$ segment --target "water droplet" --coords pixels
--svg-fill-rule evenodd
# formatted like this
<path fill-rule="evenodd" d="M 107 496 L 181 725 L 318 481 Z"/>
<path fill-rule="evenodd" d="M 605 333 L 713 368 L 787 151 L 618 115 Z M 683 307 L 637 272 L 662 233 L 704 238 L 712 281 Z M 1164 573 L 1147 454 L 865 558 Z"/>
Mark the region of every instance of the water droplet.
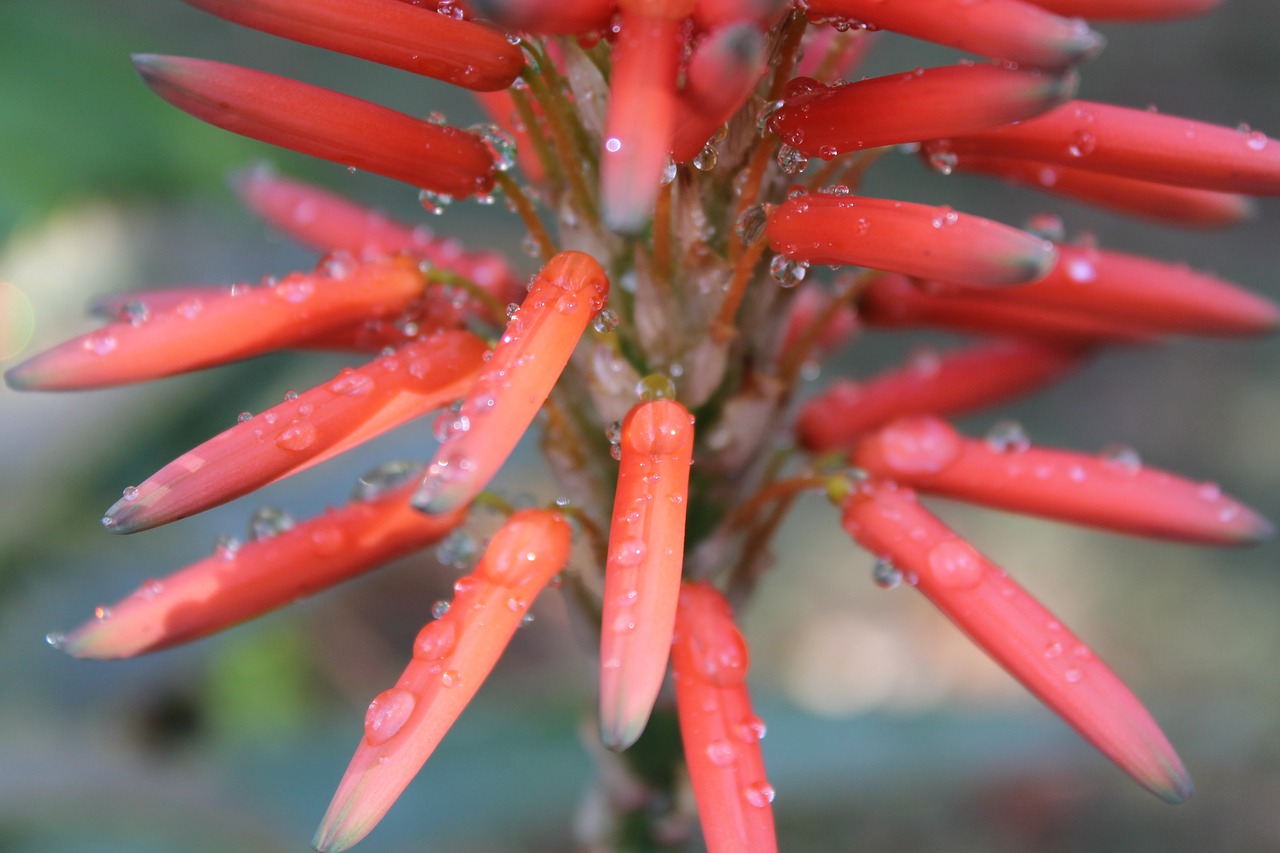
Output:
<path fill-rule="evenodd" d="M 436 559 L 443 565 L 458 569 L 468 568 L 472 565 L 479 551 L 479 547 L 474 536 L 463 530 L 454 530 L 436 545 L 435 552 Z"/>
<path fill-rule="evenodd" d="M 398 688 L 392 688 L 379 694 L 369 705 L 366 714 L 364 724 L 365 739 L 372 747 L 386 742 L 399 732 L 412 714 L 416 704 L 415 697 L 409 691 Z"/>
<path fill-rule="evenodd" d="M 960 590 L 973 588 L 979 584 L 985 572 L 985 563 L 973 547 L 963 540 L 957 538 L 940 542 L 931 549 L 926 558 L 934 579 L 948 588 Z"/>
<path fill-rule="evenodd" d="M 646 543 L 642 539 L 634 538 L 623 541 L 613 551 L 612 557 L 615 564 L 626 567 L 633 567 L 638 565 L 643 561 L 647 551 Z"/>
<path fill-rule="evenodd" d="M 219 559 L 225 561 L 234 560 L 242 546 L 241 542 L 237 539 L 230 536 L 224 535 L 219 537 L 215 544 L 214 554 Z"/>
<path fill-rule="evenodd" d="M 739 740 L 745 743 L 757 743 L 767 735 L 767 724 L 759 717 L 753 715 L 733 727 L 734 736 Z"/>
<path fill-rule="evenodd" d="M 452 619 L 442 621 L 428 622 L 413 641 L 413 659 L 421 661 L 438 661 L 448 657 L 457 641 L 457 629 Z M 445 601 L 445 611 L 449 604 Z M 430 612 L 436 612 L 434 606 Z"/>
<path fill-rule="evenodd" d="M 150 312 L 146 305 L 139 301 L 128 301 L 121 305 L 117 315 L 120 322 L 127 322 L 132 326 L 137 327 L 143 325 L 146 321 L 150 319 Z"/>
<path fill-rule="evenodd" d="M 809 265 L 807 261 L 793 259 L 783 254 L 778 254 L 773 257 L 770 263 L 770 274 L 779 285 L 784 288 L 792 288 L 801 283 L 806 277 Z"/>
<path fill-rule="evenodd" d="M 952 463 L 961 450 L 961 441 L 954 429 L 940 419 L 928 417 L 897 421 L 881 431 L 879 445 L 885 464 L 896 471 L 904 473 L 935 473 L 942 470 Z"/>
<path fill-rule="evenodd" d="M 473 133 L 479 136 L 493 157 L 495 169 L 501 172 L 507 172 L 516 165 L 517 145 L 514 139 L 497 125 L 493 124 L 479 124 L 467 128 Z"/>
<path fill-rule="evenodd" d="M 237 422 L 242 423 L 252 420 L 253 416 L 252 412 L 245 411 L 240 413 L 237 417 Z"/>
<path fill-rule="evenodd" d="M 56 632 L 50 632 L 45 635 L 45 642 L 54 649 L 60 650 L 64 648 L 67 639 L 63 633 L 54 631 Z"/>
<path fill-rule="evenodd" d="M 765 781 L 761 781 L 747 786 L 743 793 L 746 800 L 752 807 L 763 808 L 768 806 L 774 801 L 776 793 L 774 788 Z"/>
<path fill-rule="evenodd" d="M 1030 448 L 1030 441 L 1020 422 L 1009 420 L 1002 420 L 993 425 L 985 437 L 986 445 L 993 451 L 999 453 L 1017 453 L 1025 451 Z"/>
<path fill-rule="evenodd" d="M 275 507 L 265 506 L 258 509 L 251 517 L 249 523 L 249 537 L 251 541 L 266 539 L 292 529 L 294 525 L 294 519 L 287 513 Z"/>
<path fill-rule="evenodd" d="M 789 145 L 784 145 L 779 148 L 777 155 L 777 163 L 784 174 L 793 175 L 800 173 L 807 167 L 809 159 L 797 149 Z"/>
<path fill-rule="evenodd" d="M 450 669 L 442 673 L 441 678 L 441 682 L 444 687 L 453 688 L 461 685 L 462 681 L 462 675 L 456 670 Z"/>
<path fill-rule="evenodd" d="M 663 399 L 673 399 L 676 395 L 676 390 L 674 382 L 669 376 L 659 373 L 653 373 L 644 377 L 637 383 L 635 391 L 638 398 L 643 401 L 651 401 Z"/>
<path fill-rule="evenodd" d="M 115 350 L 118 344 L 117 340 L 114 335 L 106 331 L 99 331 L 89 335 L 84 339 L 83 346 L 86 349 L 98 355 L 106 355 Z"/>
<path fill-rule="evenodd" d="M 903 579 L 903 572 L 888 559 L 881 558 L 874 561 L 872 569 L 872 578 L 877 587 L 884 589 L 893 589 L 900 585 Z"/>
<path fill-rule="evenodd" d="M 1142 462 L 1139 453 L 1133 448 L 1126 445 L 1117 444 L 1105 447 L 1101 453 L 1106 469 L 1113 472 L 1129 475 L 1137 474 L 1141 470 Z"/>
<path fill-rule="evenodd" d="M 594 318 L 592 322 L 593 329 L 599 333 L 606 334 L 612 332 L 618 327 L 620 320 L 617 312 L 611 309 L 603 309 Z"/>
<path fill-rule="evenodd" d="M 374 388 L 374 383 L 371 378 L 350 368 L 345 368 L 327 387 L 331 393 L 349 396 L 362 396 L 370 394 Z"/>
<path fill-rule="evenodd" d="M 718 163 L 718 153 L 711 143 L 707 143 L 691 161 L 693 166 L 700 171 L 711 171 L 715 169 Z"/>
<path fill-rule="evenodd" d="M 139 495 L 139 491 L 137 487 L 133 486 L 128 486 L 123 489 L 122 494 L 122 499 L 127 502 L 131 502 L 136 501 Z"/>
<path fill-rule="evenodd" d="M 1079 130 L 1073 134 L 1068 144 L 1068 153 L 1073 157 L 1079 158 L 1087 156 L 1092 153 L 1096 149 L 1097 141 L 1095 136 L 1090 132 L 1086 130 Z"/>
<path fill-rule="evenodd" d="M 96 621 L 102 622 L 110 618 L 112 614 L 111 610 L 107 607 L 103 606 L 94 607 L 93 616 Z"/>
<path fill-rule="evenodd" d="M 959 220 L 959 214 L 948 207 L 944 206 L 938 209 L 938 213 L 932 218 L 931 222 L 932 228 L 939 229 L 955 225 Z"/>
<path fill-rule="evenodd" d="M 275 441 L 276 445 L 282 449 L 293 451 L 302 451 L 308 449 L 315 443 L 317 436 L 316 427 L 307 420 L 294 419 L 280 434 Z"/>
<path fill-rule="evenodd" d="M 375 500 L 412 480 L 419 479 L 425 466 L 420 462 L 404 460 L 395 460 L 380 465 L 361 476 L 352 491 L 349 499 L 354 502 L 369 502 Z"/>
<path fill-rule="evenodd" d="M 717 740 L 707 745 L 705 753 L 709 761 L 717 767 L 726 767 L 733 763 L 736 756 L 736 750 L 732 743 L 722 740 Z"/>
<path fill-rule="evenodd" d="M 932 150 L 927 156 L 927 163 L 933 170 L 945 176 L 952 174 L 958 162 L 958 157 L 954 152 L 945 150 Z"/>

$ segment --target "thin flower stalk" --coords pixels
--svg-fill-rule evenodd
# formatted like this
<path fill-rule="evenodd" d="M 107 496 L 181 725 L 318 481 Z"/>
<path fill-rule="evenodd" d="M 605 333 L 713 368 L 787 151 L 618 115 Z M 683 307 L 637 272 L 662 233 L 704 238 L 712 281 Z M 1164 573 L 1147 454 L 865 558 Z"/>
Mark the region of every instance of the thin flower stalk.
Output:
<path fill-rule="evenodd" d="M 975 4 L 967 0 L 807 0 L 810 14 L 856 21 L 863 25 L 886 29 L 962 50 L 1024 66 L 1058 68 L 1074 65 L 1091 58 L 1102 48 L 1105 40 L 1077 17 L 1060 17 L 1023 0 L 989 0 Z"/>
<path fill-rule="evenodd" d="M 602 741 L 617 751 L 631 746 L 645 728 L 665 676 L 680 588 L 690 467 L 694 442 L 693 418 L 681 404 L 666 399 L 639 403 L 621 423 L 618 482 L 613 505 L 603 598 L 600 655 L 600 713 Z"/>
<path fill-rule="evenodd" d="M 934 277 L 976 285 L 1001 286 L 1033 281 L 1048 273 L 1057 256 L 1051 243 L 1022 231 L 982 218 L 960 213 L 945 206 L 933 206 L 832 192 L 811 193 L 787 200 L 769 214 L 767 236 L 773 250 L 809 264 L 850 264 L 922 277 Z M 928 244 L 928 254 L 918 250 Z"/>
<path fill-rule="evenodd" d="M 1007 401 L 1052 383 L 1081 365 L 1088 351 L 1078 347 L 1056 346 L 1012 340 L 1004 340 L 940 353 L 929 351 L 919 352 L 903 366 L 863 381 L 841 380 L 800 408 L 796 426 L 797 436 L 803 446 L 814 452 L 824 452 L 843 447 L 850 448 L 863 434 L 900 417 L 925 414 L 948 415 L 961 414 Z"/>
<path fill-rule="evenodd" d="M 754 714 L 745 681 L 749 664 L 747 647 L 726 600 L 714 587 L 699 583 L 686 583 L 680 591 L 672 658 L 678 714 L 691 782 L 701 818 L 703 835 L 709 853 L 732 853 L 739 850 L 766 853 L 777 849 L 772 808 L 775 793 L 766 776 L 760 743 L 765 734 L 765 723 Z"/>
<path fill-rule="evenodd" d="M 458 197 L 487 194 L 492 188 L 493 157 L 478 137 L 453 127 L 432 124 L 347 95 L 267 73 L 207 60 L 138 54 L 133 60 L 144 81 L 162 98 L 193 116 L 229 131 L 347 166 L 383 175 L 443 195 Z M 365 141 L 371 136 L 378 138 L 378 146 L 369 146 Z"/>
<path fill-rule="evenodd" d="M 236 23 L 291 39 L 426 76 L 469 89 L 484 91 L 504 89 L 516 79 L 524 63 L 520 50 L 498 29 L 444 15 L 401 0 L 309 0 L 303 4 L 294 0 L 187 0 L 192 5 Z"/>
<path fill-rule="evenodd" d="M 402 424 L 449 404 L 474 382 L 488 349 L 483 341 L 464 331 L 443 331 L 356 369 L 348 368 L 328 382 L 290 398 L 260 414 L 243 418 L 233 427 L 188 452 L 126 492 L 103 516 L 103 526 L 115 533 L 132 533 L 184 518 L 316 465 Z"/>
<path fill-rule="evenodd" d="M 1280 145 L 1260 131 L 1247 128 L 1228 128 L 1153 112 L 1085 101 L 1072 101 L 1027 121 L 928 143 L 926 150 L 932 157 L 973 154 L 1034 160 L 1173 185 L 1256 195 L 1280 194 Z"/>
<path fill-rule="evenodd" d="M 95 610 L 94 617 L 65 636 L 51 635 L 50 642 L 74 657 L 101 659 L 130 657 L 190 642 L 271 611 L 375 569 L 436 543 L 466 521 L 466 509 L 440 516 L 426 516 L 413 510 L 407 502 L 414 484 L 402 482 L 420 467 L 392 465 L 366 475 L 350 503 L 297 523 L 284 514 L 266 507 L 255 515 L 251 527 L 254 537 L 242 543 L 230 537 L 220 542 L 213 554 L 163 578 L 146 580 L 131 596 Z"/>
<path fill-rule="evenodd" d="M 376 696 L 366 714 L 363 735 L 312 843 L 321 853 L 334 853 L 348 848 L 365 836 L 389 809 L 428 758 L 482 684 L 522 622 L 534 598 L 567 564 L 571 540 L 569 524 L 560 514 L 539 510 L 526 510 L 513 515 L 493 537 L 474 572 L 458 580 L 448 611 L 424 627 L 414 642 L 413 657 L 395 686 Z"/>
<path fill-rule="evenodd" d="M 1128 533 L 1204 545 L 1252 545 L 1274 535 L 1272 524 L 1244 505 L 1224 494 L 1216 484 L 1193 482 L 1144 465 L 1132 449 L 1122 448 L 1096 455 L 1034 447 L 1016 430 L 995 431 L 985 440 L 964 438 L 940 418 L 925 417 L 896 421 L 859 442 L 850 462 L 874 476 L 927 493 L 1003 509 Z"/>
<path fill-rule="evenodd" d="M 1094 746 L 1149 791 L 1170 802 L 1180 802 L 1192 794 L 1192 782 L 1176 753 L 1141 703 L 1099 657 L 1004 572 L 921 507 L 910 490 L 872 481 L 855 489 L 841 503 L 845 530 L 866 550 L 892 563 L 909 585 L 920 591 L 974 642 Z"/>
<path fill-rule="evenodd" d="M 782 107 L 770 117 L 769 126 L 784 142 L 806 155 L 830 158 L 843 153 L 970 132 L 964 128 L 980 129 L 1033 117 L 1072 98 L 1078 82 L 1074 75 L 1018 70 L 995 65 L 965 64 L 925 69 L 828 87 L 809 79 L 797 78 L 789 84 Z"/>

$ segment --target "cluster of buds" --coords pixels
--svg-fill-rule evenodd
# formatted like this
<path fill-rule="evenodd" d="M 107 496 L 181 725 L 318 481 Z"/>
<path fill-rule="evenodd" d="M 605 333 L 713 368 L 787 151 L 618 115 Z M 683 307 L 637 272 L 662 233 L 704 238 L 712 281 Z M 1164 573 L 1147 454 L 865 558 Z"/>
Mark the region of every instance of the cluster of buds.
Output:
<path fill-rule="evenodd" d="M 772 800 L 746 680 L 749 654 L 734 619 L 768 566 L 768 543 L 800 494 L 828 494 L 851 538 L 875 558 L 878 584 L 913 586 L 1014 677 L 1140 784 L 1173 803 L 1193 790 L 1180 760 L 1141 703 L 1091 650 L 999 568 L 922 506 L 917 492 L 1144 536 L 1213 545 L 1253 544 L 1272 535 L 1270 523 L 1216 487 L 1145 467 L 1132 452 L 1102 456 L 1032 447 L 1017 429 L 968 439 L 942 419 L 1007 401 L 1056 381 L 1107 345 L 1153 344 L 1170 335 L 1249 336 L 1275 329 L 1277 307 L 1232 283 L 1175 264 L 1063 241 L 943 207 L 860 195 L 862 178 L 884 154 L 902 147 L 936 171 L 984 173 L 1181 228 L 1226 227 L 1250 215 L 1249 195 L 1280 193 L 1280 144 L 1258 132 L 1074 99 L 1078 68 L 1104 45 L 1083 18 L 1157 21 L 1209 10 L 1216 0 L 438 0 L 188 0 L 235 23 L 471 89 L 494 123 L 461 129 L 290 79 L 205 59 L 135 56 L 143 81 L 165 100 L 196 117 L 239 134 L 410 184 L 433 214 L 459 198 L 500 199 L 522 222 L 542 268 L 525 283 L 504 254 L 477 251 L 260 168 L 236 184 L 246 205 L 278 230 L 325 254 L 314 269 L 254 284 L 132 292 L 97 304 L 105 326 L 26 361 L 5 376 L 19 390 L 74 390 L 143 381 L 289 348 L 341 350 L 372 359 L 221 432 L 127 490 L 102 518 L 108 531 L 128 534 L 184 518 L 290 476 L 409 421 L 437 414 L 434 456 L 377 470 L 350 502 L 306 521 L 260 512 L 255 537 L 152 582 L 51 643 L 77 658 L 123 658 L 193 640 L 429 546 L 465 526 L 478 504 L 508 516 L 450 602 L 421 630 L 402 678 L 370 703 L 359 744 L 315 838 L 318 850 L 341 851 L 364 837 L 392 805 L 475 694 L 541 590 L 560 576 L 599 633 L 599 737 L 610 750 L 629 750 L 673 681 L 688 781 L 710 851 L 775 850 Z M 838 379 L 801 402 L 809 368 L 865 328 L 943 328 L 978 340 L 859 380 Z M 490 490 L 500 469 L 535 422 L 556 481 L 552 505 L 514 507 Z M 981 58 L 869 79 L 854 78 L 879 29 L 923 39 Z"/>

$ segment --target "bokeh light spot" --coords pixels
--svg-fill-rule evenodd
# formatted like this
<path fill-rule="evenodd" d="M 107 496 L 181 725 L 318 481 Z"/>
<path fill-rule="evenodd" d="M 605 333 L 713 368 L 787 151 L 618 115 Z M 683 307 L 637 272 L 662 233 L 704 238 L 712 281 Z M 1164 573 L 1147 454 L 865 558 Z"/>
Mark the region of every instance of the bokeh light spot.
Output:
<path fill-rule="evenodd" d="M 5 281 L 0 281 L 0 361 L 12 358 L 21 353 L 30 341 L 33 334 L 35 322 L 33 305 L 26 294 L 15 284 Z"/>

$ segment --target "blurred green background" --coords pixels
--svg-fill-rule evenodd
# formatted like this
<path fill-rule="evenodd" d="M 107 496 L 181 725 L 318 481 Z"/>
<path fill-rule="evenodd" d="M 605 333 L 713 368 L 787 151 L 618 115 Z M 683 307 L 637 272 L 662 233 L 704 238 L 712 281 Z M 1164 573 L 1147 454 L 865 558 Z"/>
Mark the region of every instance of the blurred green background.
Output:
<path fill-rule="evenodd" d="M 1234 553 L 1164 545 L 946 505 L 939 510 L 1063 617 L 1136 688 L 1179 749 L 1200 789 L 1191 802 L 1173 809 L 1142 793 L 1013 685 L 909 590 L 879 591 L 821 499 L 804 504 L 777 543 L 778 565 L 744 622 L 754 653 L 753 690 L 771 731 L 764 743 L 784 850 L 1280 850 L 1280 674 L 1280 594 L 1275 545 Z M 273 358 L 144 386 L 84 394 L 22 395 L 0 389 L 0 852 L 303 850 L 356 743 L 366 702 L 396 678 L 413 635 L 458 574 L 427 555 L 192 647 L 115 664 L 71 661 L 45 646 L 43 635 L 206 553 L 220 533 L 241 534 L 251 509 L 268 502 L 303 517 L 342 500 L 359 474 L 386 458 L 426 456 L 430 430 L 418 425 L 231 505 L 132 539 L 105 535 L 96 520 L 122 489 L 234 421 L 237 411 L 261 409 L 336 372 L 341 357 Z M 93 295 L 166 284 L 244 280 L 311 266 L 311 256 L 268 232 L 234 204 L 226 176 L 262 159 L 407 218 L 423 218 L 410 189 L 233 137 L 188 118 L 145 91 L 128 62 L 130 52 L 160 52 L 222 59 L 304 78 L 418 114 L 439 109 L 464 126 L 481 115 L 448 87 L 229 26 L 173 0 L 5 0 L 0 5 L 0 283 L 0 367 L 89 328 L 82 308 Z M 574 816 L 594 777 L 581 729 L 593 703 L 592 660 L 553 592 L 422 775 L 361 850 L 562 850 L 572 845 Z M 1157 350 L 1114 352 L 1036 400 L 964 422 L 979 432 L 1001 417 L 1017 417 L 1035 441 L 1092 450 L 1121 441 L 1154 464 L 1211 480 L 1279 519 L 1280 347 L 1272 340 L 1238 343 L 1178 341 Z M 1205 20 L 1103 28 L 1111 44 L 1083 73 L 1082 96 L 1280 133 L 1280 9 L 1270 0 L 1235 0 Z M 1228 234 L 1179 232 L 1119 219 L 979 180 L 927 174 L 912 157 L 886 157 L 866 192 L 939 203 L 1019 224 L 1037 211 L 1060 211 L 1070 234 L 1095 233 L 1102 246 L 1179 259 L 1278 297 L 1280 203 L 1262 199 L 1259 219 Z M 517 247 L 515 218 L 468 202 L 430 224 L 479 246 Z M 867 336 L 844 359 L 849 372 L 870 373 L 926 338 Z M 947 61 L 944 53 L 884 38 L 869 74 Z M 503 476 L 515 495 L 544 479 L 532 457 Z"/>

